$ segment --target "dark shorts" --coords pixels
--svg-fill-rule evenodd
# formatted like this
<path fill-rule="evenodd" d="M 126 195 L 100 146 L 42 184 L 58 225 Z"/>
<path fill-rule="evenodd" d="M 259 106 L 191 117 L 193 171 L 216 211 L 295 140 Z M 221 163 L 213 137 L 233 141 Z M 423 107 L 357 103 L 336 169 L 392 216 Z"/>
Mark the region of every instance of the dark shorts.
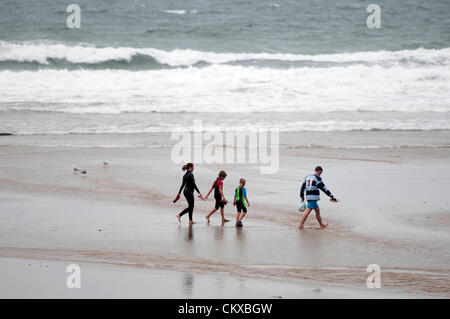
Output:
<path fill-rule="evenodd" d="M 217 199 L 216 197 L 215 208 L 215 209 L 224 208 L 224 203 L 220 200 L 222 199 Z"/>
<path fill-rule="evenodd" d="M 237 212 L 239 212 L 240 214 L 241 211 L 245 213 L 247 213 L 247 209 L 242 202 L 238 201 L 236 203 Z"/>

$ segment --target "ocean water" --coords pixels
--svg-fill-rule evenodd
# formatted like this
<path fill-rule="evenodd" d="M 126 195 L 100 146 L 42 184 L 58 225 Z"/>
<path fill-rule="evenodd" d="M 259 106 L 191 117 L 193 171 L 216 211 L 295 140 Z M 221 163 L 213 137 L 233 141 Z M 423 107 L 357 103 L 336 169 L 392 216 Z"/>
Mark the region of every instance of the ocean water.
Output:
<path fill-rule="evenodd" d="M 66 25 L 68 3 L 54 0 L 30 1 L 5 1 L 0 1 L 0 133 L 11 133 L 18 136 L 71 136 L 66 141 L 75 141 L 74 135 L 105 136 L 129 133 L 130 139 L 121 139 L 121 145 L 134 145 L 136 134 L 166 134 L 176 129 L 191 128 L 195 119 L 202 119 L 204 127 L 211 129 L 233 128 L 237 130 L 278 127 L 280 131 L 288 133 L 302 132 L 345 136 L 348 141 L 359 132 L 372 132 L 371 137 L 379 136 L 378 146 L 390 146 L 386 139 L 386 131 L 396 138 L 415 131 L 414 138 L 402 139 L 397 146 L 449 146 L 450 116 L 450 0 L 421 1 L 417 0 L 377 1 L 381 8 L 381 29 L 370 29 L 366 26 L 367 6 L 374 1 L 339 0 L 271 1 L 161 1 L 131 0 L 73 1 L 81 6 L 81 29 L 69 29 Z M 53 138 L 33 138 L 33 143 Z M 0 143 L 9 143 L 8 137 L 2 136 Z"/>

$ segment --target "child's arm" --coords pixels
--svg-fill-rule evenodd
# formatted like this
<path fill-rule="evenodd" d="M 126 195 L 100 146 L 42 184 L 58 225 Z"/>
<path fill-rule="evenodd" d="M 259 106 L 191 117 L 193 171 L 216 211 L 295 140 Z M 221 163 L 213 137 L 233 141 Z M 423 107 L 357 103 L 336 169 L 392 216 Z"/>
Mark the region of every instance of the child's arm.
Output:
<path fill-rule="evenodd" d="M 247 198 L 248 197 L 244 197 L 245 201 L 247 202 L 247 206 L 250 207 L 250 204 Z"/>
<path fill-rule="evenodd" d="M 211 186 L 211 188 L 207 194 L 205 198 L 206 200 L 208 197 L 212 191 L 214 187 L 215 186 Z"/>
<path fill-rule="evenodd" d="M 221 196 L 223 201 L 225 201 L 225 199 L 222 189 L 222 187 L 219 187 L 219 192 Z"/>

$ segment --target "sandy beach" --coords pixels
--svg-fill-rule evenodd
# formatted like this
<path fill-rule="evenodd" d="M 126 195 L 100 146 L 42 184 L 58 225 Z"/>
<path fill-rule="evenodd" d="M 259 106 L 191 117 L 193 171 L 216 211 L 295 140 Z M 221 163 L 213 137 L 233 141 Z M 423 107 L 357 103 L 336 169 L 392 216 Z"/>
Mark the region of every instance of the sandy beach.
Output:
<path fill-rule="evenodd" d="M 450 49 L 449 24 L 450 0 L 373 2 L 347 0 L 281 1 L 122 1 L 116 0 L 71 2 L 53 1 L 0 1 L 0 298 L 279 298 L 450 298 Z M 227 201 L 225 216 L 231 221 L 222 225 L 219 211 L 208 222 L 205 217 L 216 204 L 212 194 L 206 202 L 195 196 L 194 222 L 190 227 L 187 213 L 179 224 L 176 216 L 188 206 L 184 196 L 173 204 L 185 173 L 181 168 L 192 161 L 197 188 L 206 196 L 221 169 L 228 173 L 223 189 Z M 317 166 L 323 167 L 322 180 L 339 202 L 331 202 L 324 187 L 321 192 L 320 215 L 327 225 L 317 222 L 314 211 L 300 229 L 300 187 Z M 246 194 L 251 205 L 240 229 L 232 199 L 241 178 L 246 178 Z M 315 177 L 306 190 L 312 201 L 321 188 L 320 177 Z M 188 189 L 194 188 L 191 175 L 186 175 Z M 69 287 L 80 280 L 80 288 Z"/>
<path fill-rule="evenodd" d="M 195 202 L 194 220 L 198 223 L 189 228 L 186 217 L 180 226 L 174 216 L 185 207 L 184 198 L 175 204 L 171 202 L 181 183 L 182 172 L 178 164 L 170 163 L 170 147 L 153 148 L 135 147 L 79 147 L 11 145 L 3 144 L 0 148 L 0 267 L 2 271 L 0 295 L 7 298 L 26 297 L 141 297 L 164 298 L 186 297 L 227 298 L 235 297 L 268 298 L 401 297 L 450 297 L 450 209 L 447 193 L 450 181 L 448 166 L 449 148 L 385 148 L 369 149 L 293 148 L 280 150 L 280 168 L 277 174 L 261 175 L 258 166 L 249 164 L 197 165 L 194 173 L 197 184 L 203 193 L 207 192 L 219 169 L 226 169 L 228 176 L 224 184 L 225 196 L 230 200 L 240 177 L 245 177 L 251 206 L 241 230 L 231 222 L 221 226 L 218 212 L 208 225 L 204 217 L 214 204 L 213 200 Z M 323 176 L 327 185 L 342 202 L 336 204 L 330 203 L 323 194 L 321 203 L 322 216 L 329 224 L 328 229 L 320 229 L 313 215 L 308 219 L 304 232 L 297 230 L 300 215 L 297 209 L 301 181 L 318 163 L 325 168 Z M 82 287 L 75 292 L 65 287 L 65 267 L 72 263 L 79 264 L 86 272 Z M 369 290 L 366 285 L 368 264 L 377 264 L 381 267 L 382 288 Z M 224 213 L 230 219 L 234 218 L 235 207 L 227 205 Z M 72 172 L 73 163 L 87 171 L 86 175 Z"/>

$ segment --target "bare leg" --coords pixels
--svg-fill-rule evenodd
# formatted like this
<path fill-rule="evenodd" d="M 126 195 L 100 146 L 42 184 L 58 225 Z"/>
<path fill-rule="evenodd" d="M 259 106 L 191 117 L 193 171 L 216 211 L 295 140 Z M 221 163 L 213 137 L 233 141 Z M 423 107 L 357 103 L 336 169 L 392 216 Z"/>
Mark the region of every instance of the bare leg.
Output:
<path fill-rule="evenodd" d="M 189 225 L 191 226 L 196 223 L 193 221 L 193 208 L 192 206 L 189 212 Z"/>
<path fill-rule="evenodd" d="M 236 214 L 236 225 L 240 220 L 240 214 L 238 211 Z"/>
<path fill-rule="evenodd" d="M 210 218 L 212 214 L 213 214 L 218 210 L 215 208 L 211 210 L 210 213 L 205 216 L 205 219 L 206 217 L 208 223 L 210 222 Z"/>
<path fill-rule="evenodd" d="M 229 220 L 225 218 L 224 213 L 224 208 L 221 208 L 220 211 L 222 218 L 222 223 L 228 222 Z"/>
<path fill-rule="evenodd" d="M 305 212 L 302 214 L 300 223 L 299 228 L 301 230 L 305 229 L 304 228 L 303 226 L 305 222 L 311 211 L 311 209 L 310 208 L 306 208 Z"/>
<path fill-rule="evenodd" d="M 247 213 L 244 212 L 240 214 L 239 222 L 240 221 L 242 221 L 244 217 L 245 217 Z"/>
<path fill-rule="evenodd" d="M 322 222 L 322 220 L 320 214 L 320 208 L 315 208 L 316 218 L 322 228 L 324 228 L 328 226 L 329 225 L 325 222 Z"/>

